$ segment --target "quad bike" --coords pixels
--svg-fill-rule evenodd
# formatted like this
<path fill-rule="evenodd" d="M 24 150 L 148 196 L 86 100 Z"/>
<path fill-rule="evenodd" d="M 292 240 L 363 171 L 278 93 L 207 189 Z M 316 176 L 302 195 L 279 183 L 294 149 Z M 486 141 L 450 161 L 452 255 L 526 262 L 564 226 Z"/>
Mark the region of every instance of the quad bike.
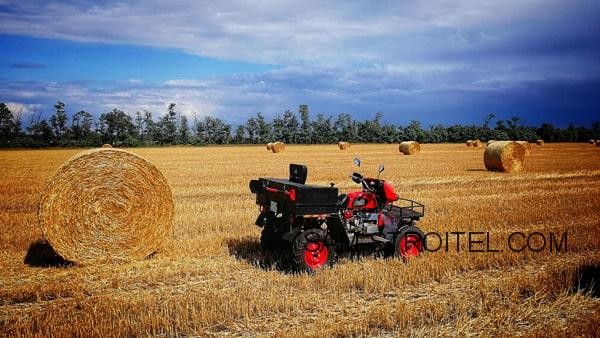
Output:
<path fill-rule="evenodd" d="M 338 195 L 338 190 L 332 182 L 329 186 L 306 185 L 307 166 L 290 163 L 290 179 L 261 178 L 250 181 L 250 191 L 256 195 L 256 202 L 260 207 L 260 213 L 255 224 L 262 228 L 261 239 L 261 246 L 264 251 L 290 255 L 297 270 L 311 272 L 333 264 L 339 255 L 353 255 L 366 249 L 382 252 L 386 256 L 398 256 L 405 260 L 418 256 L 422 253 L 425 247 L 425 235 L 415 224 L 424 214 L 424 206 L 414 201 L 399 198 L 390 184 L 379 178 L 385 167 L 380 165 L 378 178 L 366 178 L 356 172 L 351 175 L 352 180 L 362 186 L 362 190 Z M 360 168 L 360 160 L 356 158 L 354 162 Z"/>

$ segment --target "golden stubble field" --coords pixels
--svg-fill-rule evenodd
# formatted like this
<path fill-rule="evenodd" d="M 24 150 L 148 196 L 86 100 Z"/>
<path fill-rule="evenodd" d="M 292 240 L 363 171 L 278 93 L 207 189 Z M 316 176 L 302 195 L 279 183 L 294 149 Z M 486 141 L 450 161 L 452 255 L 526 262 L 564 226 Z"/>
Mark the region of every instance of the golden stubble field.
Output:
<path fill-rule="evenodd" d="M 273 155 L 262 146 L 232 147 L 187 147 L 130 149 L 155 163 L 165 175 L 173 191 L 176 212 L 173 235 L 164 249 L 149 259 L 125 264 L 58 267 L 39 267 L 39 259 L 24 260 L 31 245 L 42 239 L 36 216 L 41 192 L 48 178 L 66 160 L 81 150 L 46 150 L 0 151 L 0 336 L 94 336 L 183 335 L 370 336 L 521 335 L 532 336 L 595 336 L 600 325 L 600 299 L 597 293 L 576 290 L 598 280 L 600 254 L 600 148 L 585 144 L 549 144 L 534 147 L 521 174 L 488 173 L 483 167 L 483 148 L 475 149 L 456 144 L 423 145 L 419 156 L 402 156 L 395 145 L 355 145 L 343 152 L 334 145 L 302 146 L 287 145 L 285 152 Z M 286 177 L 290 161 L 309 165 L 308 183 L 323 184 L 334 182 L 344 191 L 359 188 L 349 180 L 354 156 L 360 156 L 365 172 L 373 174 L 380 162 L 387 167 L 382 177 L 393 183 L 401 196 L 423 202 L 428 209 L 420 227 L 427 232 L 475 231 L 490 232 L 491 246 L 503 252 L 468 252 L 466 242 L 457 250 L 431 252 L 406 264 L 399 260 L 367 257 L 356 260 L 341 259 L 338 264 L 315 275 L 294 275 L 267 267 L 258 248 L 259 229 L 253 224 L 258 212 L 247 181 L 260 176 Z M 568 252 L 549 252 L 548 244 L 542 252 L 507 250 L 506 237 L 514 231 L 568 234 Z"/>

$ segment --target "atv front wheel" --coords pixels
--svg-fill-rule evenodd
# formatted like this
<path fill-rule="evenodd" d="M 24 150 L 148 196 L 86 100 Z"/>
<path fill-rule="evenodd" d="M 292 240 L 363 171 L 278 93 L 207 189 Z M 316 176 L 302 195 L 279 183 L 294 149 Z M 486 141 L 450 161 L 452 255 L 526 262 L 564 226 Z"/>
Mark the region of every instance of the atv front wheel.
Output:
<path fill-rule="evenodd" d="M 406 260 L 419 256 L 424 250 L 425 246 L 425 236 L 422 231 L 418 228 L 414 226 L 406 226 L 400 230 L 395 240 L 395 249 L 396 255 Z"/>
<path fill-rule="evenodd" d="M 296 263 L 300 271 L 313 272 L 333 263 L 335 258 L 335 249 L 333 241 L 327 234 L 327 232 L 321 229 L 310 229 L 299 234 L 294 241 L 294 254 Z"/>

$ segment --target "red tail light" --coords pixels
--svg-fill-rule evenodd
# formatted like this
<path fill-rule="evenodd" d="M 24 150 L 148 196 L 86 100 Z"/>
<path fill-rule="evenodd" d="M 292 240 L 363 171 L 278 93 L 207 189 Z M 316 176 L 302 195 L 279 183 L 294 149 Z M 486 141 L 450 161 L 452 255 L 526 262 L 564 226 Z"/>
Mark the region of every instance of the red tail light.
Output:
<path fill-rule="evenodd" d="M 290 201 L 295 202 L 296 200 L 296 189 L 290 189 L 288 195 L 289 193 L 289 197 Z"/>

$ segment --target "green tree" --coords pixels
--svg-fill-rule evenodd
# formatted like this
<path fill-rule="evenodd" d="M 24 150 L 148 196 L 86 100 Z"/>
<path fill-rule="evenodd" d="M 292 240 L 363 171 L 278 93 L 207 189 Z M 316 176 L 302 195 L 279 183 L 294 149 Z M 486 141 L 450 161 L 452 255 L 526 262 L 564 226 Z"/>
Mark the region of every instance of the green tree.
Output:
<path fill-rule="evenodd" d="M 161 136 L 161 132 L 154 120 L 153 121 L 152 112 L 144 110 L 143 117 L 143 126 L 141 129 L 141 134 L 143 142 L 148 145 L 156 144 L 160 140 Z"/>
<path fill-rule="evenodd" d="M 337 136 L 333 128 L 332 121 L 331 117 L 324 118 L 326 117 L 322 114 L 317 114 L 316 120 L 312 122 L 312 127 L 313 135 L 310 140 L 314 143 L 323 144 L 336 142 L 336 138 Z"/>
<path fill-rule="evenodd" d="M 169 103 L 167 114 L 162 117 L 161 118 L 158 123 L 158 127 L 160 131 L 160 136 L 159 134 L 158 141 L 162 144 L 177 144 L 177 114 L 175 110 L 176 103 Z"/>
<path fill-rule="evenodd" d="M 67 123 L 68 117 L 66 113 L 65 104 L 59 100 L 54 106 L 54 113 L 50 119 L 50 122 L 52 126 L 55 136 L 58 141 L 58 146 L 62 145 L 64 136 L 67 132 Z"/>
<path fill-rule="evenodd" d="M 301 104 L 303 105 L 299 105 L 299 112 L 301 124 L 300 136 L 299 141 L 301 143 L 308 144 L 312 143 L 312 136 L 311 123 L 309 113 L 309 106 L 305 104 Z"/>
<path fill-rule="evenodd" d="M 238 125 L 236 128 L 232 139 L 233 143 L 237 144 L 241 144 L 245 143 L 245 127 L 242 125 Z"/>
<path fill-rule="evenodd" d="M 0 103 L 0 147 L 11 147 L 15 146 L 16 142 L 20 135 L 20 121 L 17 121 L 13 114 L 10 110 L 5 103 Z"/>
<path fill-rule="evenodd" d="M 53 137 L 54 139 L 53 131 L 49 123 L 45 120 L 40 120 L 39 115 L 36 121 L 31 120 L 30 126 L 26 128 L 29 136 L 31 137 L 31 145 L 37 147 L 45 147 L 53 144 Z"/>
<path fill-rule="evenodd" d="M 245 128 L 248 135 L 248 143 L 257 143 L 258 127 L 258 125 L 254 117 L 250 117 L 247 121 Z"/>
<path fill-rule="evenodd" d="M 300 134 L 299 123 L 294 113 L 290 110 L 286 110 L 282 118 L 284 127 L 283 138 L 284 142 L 289 143 L 297 143 L 299 134 Z"/>
<path fill-rule="evenodd" d="M 401 141 L 408 140 L 414 140 L 418 142 L 424 142 L 426 138 L 426 133 L 421 127 L 421 122 L 413 120 L 408 126 L 404 128 L 400 134 Z"/>
<path fill-rule="evenodd" d="M 231 139 L 231 126 L 225 123 L 221 119 L 214 117 L 210 116 L 206 116 L 203 120 L 198 122 L 196 133 L 197 143 L 204 144 L 228 144 Z"/>
<path fill-rule="evenodd" d="M 351 115 L 347 113 L 343 113 L 338 115 L 334 123 L 334 128 L 337 134 L 337 140 L 340 141 L 353 142 L 356 140 L 353 125 L 353 121 Z"/>
<path fill-rule="evenodd" d="M 181 115 L 179 121 L 179 129 L 178 127 L 179 134 L 179 143 L 182 144 L 188 144 L 190 135 L 189 134 L 189 126 L 187 116 L 183 115 Z"/>
<path fill-rule="evenodd" d="M 102 139 L 102 142 L 112 144 L 118 146 L 129 146 L 136 145 L 137 140 L 135 137 L 135 127 L 130 116 L 126 114 L 122 111 L 114 108 L 112 111 L 100 115 L 99 122 L 99 128 Z"/>
<path fill-rule="evenodd" d="M 265 119 L 261 112 L 258 112 L 255 118 L 257 129 L 257 143 L 264 143 L 268 142 L 271 137 L 271 127 L 270 125 Z"/>
<path fill-rule="evenodd" d="M 93 116 L 88 112 L 81 110 L 73 115 L 72 120 L 70 131 L 75 145 L 87 145 L 89 146 L 94 144 L 92 127 L 94 122 Z"/>

